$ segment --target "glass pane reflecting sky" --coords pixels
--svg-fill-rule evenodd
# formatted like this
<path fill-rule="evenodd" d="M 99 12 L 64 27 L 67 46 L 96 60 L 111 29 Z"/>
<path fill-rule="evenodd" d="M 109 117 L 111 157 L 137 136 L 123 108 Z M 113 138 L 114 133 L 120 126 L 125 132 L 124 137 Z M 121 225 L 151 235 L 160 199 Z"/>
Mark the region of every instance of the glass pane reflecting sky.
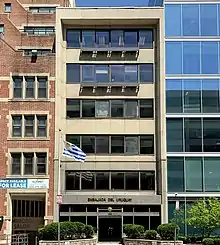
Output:
<path fill-rule="evenodd" d="M 135 7 L 142 6 L 147 6 L 149 1 L 150 0 L 76 0 L 76 6 L 79 7 L 110 7 L 135 6 Z"/>

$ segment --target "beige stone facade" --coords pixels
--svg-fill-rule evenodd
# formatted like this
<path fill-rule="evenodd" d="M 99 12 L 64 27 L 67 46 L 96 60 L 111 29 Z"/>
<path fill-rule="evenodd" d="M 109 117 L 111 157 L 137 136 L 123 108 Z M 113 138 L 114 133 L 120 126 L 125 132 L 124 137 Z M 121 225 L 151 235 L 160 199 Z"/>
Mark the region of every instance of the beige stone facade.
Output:
<path fill-rule="evenodd" d="M 127 199 L 129 205 L 159 205 L 161 208 L 161 223 L 167 222 L 166 185 L 166 138 L 165 115 L 165 93 L 164 70 L 164 51 L 163 8 L 58 8 L 56 22 L 56 85 L 55 108 L 56 117 L 55 122 L 55 175 L 54 177 L 55 193 L 57 193 L 57 181 L 59 149 L 60 141 L 59 130 L 60 128 L 64 139 L 67 134 L 83 136 L 84 135 L 106 135 L 110 136 L 121 135 L 125 136 L 128 135 L 154 135 L 154 154 L 87 154 L 86 160 L 83 164 L 62 156 L 61 177 L 61 189 L 63 196 L 63 205 L 88 204 L 97 204 L 113 205 L 116 201 L 124 205 Z M 98 190 L 88 191 L 84 190 L 74 191 L 66 191 L 65 171 L 82 171 L 84 170 L 93 172 L 100 171 L 155 171 L 155 189 L 142 191 L 111 190 L 103 191 Z M 66 115 L 66 98 L 78 100 L 137 100 L 154 99 L 154 118 L 115 118 L 110 116 L 105 118 L 76 118 L 68 119 Z M 80 66 L 87 65 L 113 65 L 134 64 L 139 65 L 147 63 L 153 64 L 153 81 L 144 83 L 140 81 L 136 83 L 117 83 L 117 87 L 113 82 L 107 83 L 83 83 L 83 81 L 72 83 L 68 83 L 67 78 L 67 70 L 66 65 L 70 63 L 79 64 Z M 67 42 L 67 29 L 84 30 L 142 29 L 145 28 L 153 30 L 153 44 L 152 48 L 134 48 L 127 46 L 114 48 L 107 45 L 107 47 L 88 47 L 82 46 L 69 48 Z M 80 68 L 80 78 L 82 75 L 82 68 Z"/>

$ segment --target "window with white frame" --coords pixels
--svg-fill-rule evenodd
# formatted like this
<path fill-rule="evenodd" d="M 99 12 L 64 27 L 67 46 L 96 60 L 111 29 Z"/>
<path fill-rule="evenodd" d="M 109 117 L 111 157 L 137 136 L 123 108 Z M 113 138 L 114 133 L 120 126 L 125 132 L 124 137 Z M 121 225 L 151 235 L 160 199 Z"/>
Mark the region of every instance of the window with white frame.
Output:
<path fill-rule="evenodd" d="M 48 98 L 48 78 L 39 76 L 40 77 L 30 76 L 14 76 L 12 77 L 13 83 L 13 98 L 18 99 L 44 99 Z"/>
<path fill-rule="evenodd" d="M 18 152 L 14 153 L 11 153 L 11 163 L 10 174 L 13 175 L 19 175 L 23 176 L 30 175 L 46 175 L 47 173 L 47 153 L 43 152 Z"/>
<path fill-rule="evenodd" d="M 12 115 L 12 137 L 37 137 L 42 138 L 47 137 L 47 115 Z"/>

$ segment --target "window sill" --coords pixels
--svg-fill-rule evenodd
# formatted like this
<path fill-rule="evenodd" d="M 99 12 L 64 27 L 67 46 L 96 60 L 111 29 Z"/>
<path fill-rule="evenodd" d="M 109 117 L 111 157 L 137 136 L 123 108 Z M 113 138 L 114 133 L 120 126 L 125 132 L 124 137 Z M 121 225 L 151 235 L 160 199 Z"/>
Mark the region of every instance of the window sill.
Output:
<path fill-rule="evenodd" d="M 48 179 L 49 177 L 49 175 L 6 175 L 6 178 L 15 178 L 28 179 L 26 178 L 31 179 L 37 179 L 35 178 L 40 179 Z"/>
<path fill-rule="evenodd" d="M 8 137 L 7 140 L 10 141 L 50 141 L 50 137 L 37 137 L 39 138 L 33 137 Z"/>
<path fill-rule="evenodd" d="M 144 118 L 136 117 L 66 117 L 66 120 L 84 120 L 82 119 L 89 120 L 101 120 L 99 119 L 108 120 L 106 119 L 111 120 L 154 120 L 154 117 L 148 117 Z"/>
<path fill-rule="evenodd" d="M 9 101 L 14 102 L 50 102 L 51 98 L 32 98 L 34 99 L 28 98 L 29 99 L 23 98 L 11 98 L 13 99 L 9 99 Z"/>

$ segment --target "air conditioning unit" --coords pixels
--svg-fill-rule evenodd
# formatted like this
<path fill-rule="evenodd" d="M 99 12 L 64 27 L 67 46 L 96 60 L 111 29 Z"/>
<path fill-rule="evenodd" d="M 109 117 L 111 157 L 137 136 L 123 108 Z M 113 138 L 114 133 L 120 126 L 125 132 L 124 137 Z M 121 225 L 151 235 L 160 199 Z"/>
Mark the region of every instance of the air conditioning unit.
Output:
<path fill-rule="evenodd" d="M 33 56 L 37 56 L 37 52 L 39 52 L 37 50 L 33 50 L 31 51 L 32 55 Z"/>

